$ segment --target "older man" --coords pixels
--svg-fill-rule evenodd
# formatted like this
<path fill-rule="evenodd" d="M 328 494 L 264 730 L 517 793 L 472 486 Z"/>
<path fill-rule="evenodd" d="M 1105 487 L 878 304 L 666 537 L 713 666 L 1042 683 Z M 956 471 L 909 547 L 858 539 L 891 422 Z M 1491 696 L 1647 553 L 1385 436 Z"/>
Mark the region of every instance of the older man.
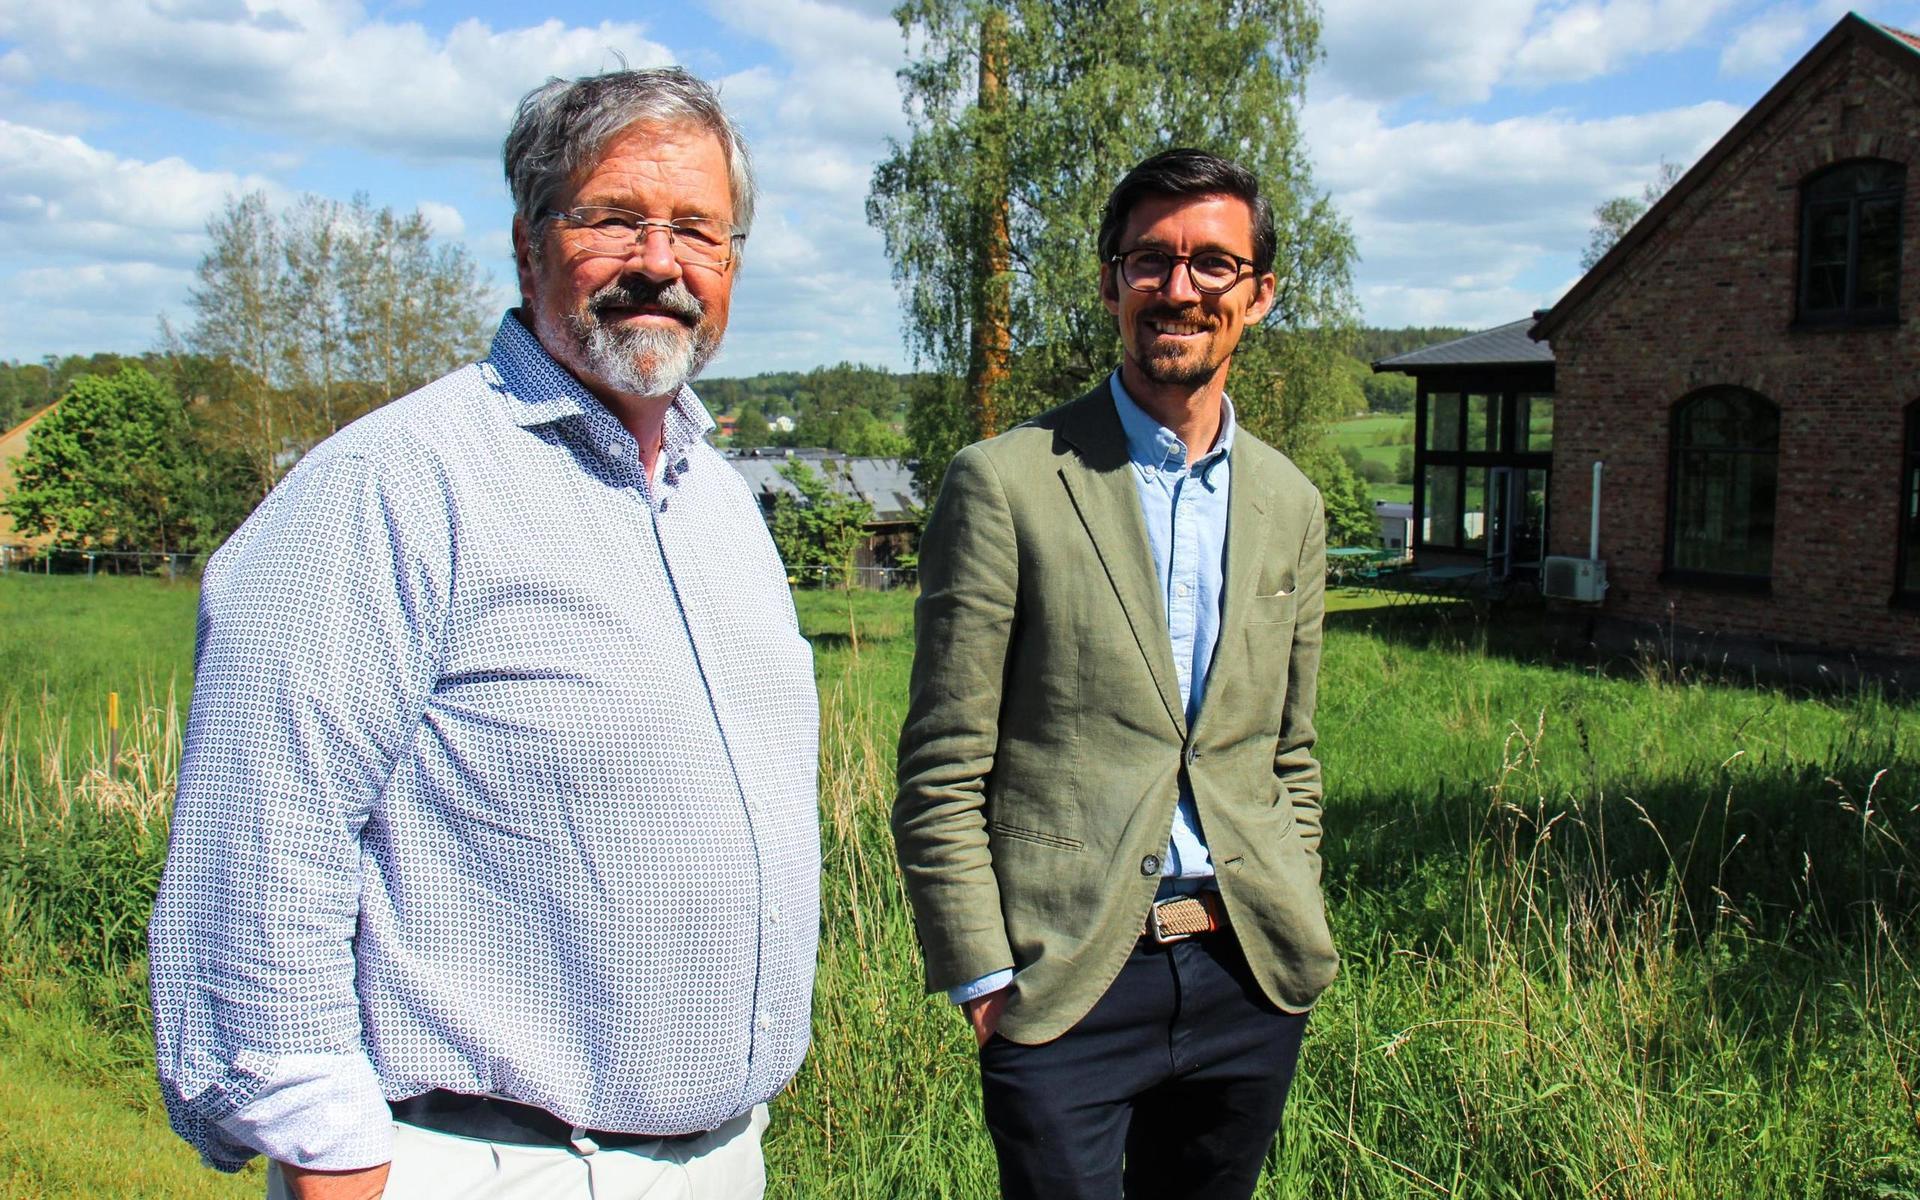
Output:
<path fill-rule="evenodd" d="M 1323 615 L 1324 521 L 1319 494 L 1289 461 L 1236 426 L 1224 389 L 1234 349 L 1274 303 L 1276 238 L 1270 207 L 1250 172 L 1211 154 L 1178 149 L 1141 162 L 1113 190 L 1099 230 L 1100 288 L 1125 350 L 1117 370 L 1083 397 L 954 458 L 923 537 L 917 642 L 894 825 L 931 985 L 965 1005 L 979 1042 L 985 1112 L 1007 1197 L 1053 1200 L 1227 1200 L 1251 1195 L 1281 1116 L 1309 1007 L 1335 973 L 1320 891 L 1321 788 L 1312 721 Z"/>
<path fill-rule="evenodd" d="M 552 81 L 523 100 L 505 150 L 522 305 L 502 321 L 488 356 L 365 418 L 309 453 L 208 565 L 200 615 L 195 685 L 168 862 L 149 933 L 159 1075 L 174 1127 L 215 1166 L 232 1171 L 258 1152 L 273 1160 L 268 1193 L 298 1197 L 758 1197 L 765 1102 L 791 1078 L 806 1048 L 817 921 L 816 696 L 783 573 L 748 489 L 703 440 L 713 422 L 686 384 L 719 345 L 755 197 L 746 147 L 708 87 L 678 69 Z"/>

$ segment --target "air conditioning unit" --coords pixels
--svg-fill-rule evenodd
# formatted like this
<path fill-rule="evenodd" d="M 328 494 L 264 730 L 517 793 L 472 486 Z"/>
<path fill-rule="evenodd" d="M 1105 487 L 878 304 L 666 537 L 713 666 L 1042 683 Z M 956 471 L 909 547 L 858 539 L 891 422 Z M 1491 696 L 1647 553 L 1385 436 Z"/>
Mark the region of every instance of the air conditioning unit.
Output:
<path fill-rule="evenodd" d="M 1607 589 L 1605 560 L 1565 556 L 1546 556 L 1542 568 L 1542 593 L 1548 597 L 1593 603 L 1604 601 Z"/>

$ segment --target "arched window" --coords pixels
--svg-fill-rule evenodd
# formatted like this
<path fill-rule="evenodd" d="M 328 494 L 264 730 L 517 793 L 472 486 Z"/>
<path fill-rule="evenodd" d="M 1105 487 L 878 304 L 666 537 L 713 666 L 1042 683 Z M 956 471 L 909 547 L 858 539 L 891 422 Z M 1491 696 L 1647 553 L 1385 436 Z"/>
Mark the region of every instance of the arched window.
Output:
<path fill-rule="evenodd" d="M 1920 604 L 1920 400 L 1906 409 L 1904 450 L 1902 463 L 1899 544 L 1897 555 L 1896 601 L 1909 604 Z"/>
<path fill-rule="evenodd" d="M 1860 160 L 1836 165 L 1809 178 L 1802 186 L 1799 322 L 1809 325 L 1877 324 L 1897 321 L 1902 208 L 1905 169 L 1902 164 L 1881 160 Z"/>
<path fill-rule="evenodd" d="M 1771 572 L 1778 466 L 1779 410 L 1762 396 L 1736 387 L 1715 387 L 1692 395 L 1675 404 L 1673 415 L 1667 568 L 1675 576 L 1764 584 Z"/>

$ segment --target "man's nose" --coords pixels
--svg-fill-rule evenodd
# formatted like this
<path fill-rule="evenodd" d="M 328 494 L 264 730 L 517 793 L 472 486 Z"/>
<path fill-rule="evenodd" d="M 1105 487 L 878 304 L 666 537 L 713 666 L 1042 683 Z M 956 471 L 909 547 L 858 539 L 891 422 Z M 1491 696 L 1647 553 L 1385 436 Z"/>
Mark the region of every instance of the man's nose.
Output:
<path fill-rule="evenodd" d="M 683 272 L 675 253 L 672 230 L 659 226 L 648 226 L 642 230 L 636 249 L 638 253 L 629 261 L 629 268 L 655 280 L 669 280 L 678 278 Z"/>
<path fill-rule="evenodd" d="M 1161 289 L 1163 294 L 1168 300 L 1180 303 L 1194 303 L 1200 300 L 1201 294 L 1193 283 L 1190 262 L 1182 259 L 1174 262 L 1171 267 L 1166 282 Z"/>

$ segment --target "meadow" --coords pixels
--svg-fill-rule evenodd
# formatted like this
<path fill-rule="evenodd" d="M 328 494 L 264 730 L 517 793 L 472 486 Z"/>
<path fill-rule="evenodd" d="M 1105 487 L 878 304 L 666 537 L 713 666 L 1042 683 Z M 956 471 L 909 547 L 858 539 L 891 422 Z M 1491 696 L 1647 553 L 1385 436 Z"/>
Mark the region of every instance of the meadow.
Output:
<path fill-rule="evenodd" d="M 1520 615 L 1488 619 L 1465 606 L 1374 607 L 1342 595 L 1330 617 L 1319 724 L 1327 779 L 1326 887 L 1344 970 L 1314 1014 L 1282 1141 L 1271 1158 L 1261 1197 L 1811 1197 L 1886 1200 L 1920 1193 L 1920 711 L 1872 690 L 1808 697 L 1661 665 L 1552 659 Z M 166 1130 L 148 1074 L 141 929 L 159 867 L 191 663 L 193 588 L 147 580 L 0 578 L 0 1031 L 0 1197 L 259 1195 L 258 1173 L 231 1180 L 202 1171 Z M 993 1196 L 992 1155 L 979 1121 L 970 1038 L 944 998 L 927 998 L 886 830 L 894 750 L 911 652 L 910 596 L 801 592 L 822 698 L 823 926 L 813 1052 L 776 1108 L 768 1150 L 773 1196 L 904 1200 Z M 111 773 L 102 728 L 106 690 L 121 691 L 129 725 Z"/>
<path fill-rule="evenodd" d="M 1362 459 L 1378 463 L 1391 471 L 1396 471 L 1403 452 L 1412 448 L 1414 437 L 1414 419 L 1412 414 L 1372 413 L 1340 420 L 1327 431 L 1331 444 L 1337 449 L 1352 448 Z M 1411 502 L 1412 484 L 1395 482 L 1375 482 L 1368 485 L 1369 498 L 1374 501 Z"/>

